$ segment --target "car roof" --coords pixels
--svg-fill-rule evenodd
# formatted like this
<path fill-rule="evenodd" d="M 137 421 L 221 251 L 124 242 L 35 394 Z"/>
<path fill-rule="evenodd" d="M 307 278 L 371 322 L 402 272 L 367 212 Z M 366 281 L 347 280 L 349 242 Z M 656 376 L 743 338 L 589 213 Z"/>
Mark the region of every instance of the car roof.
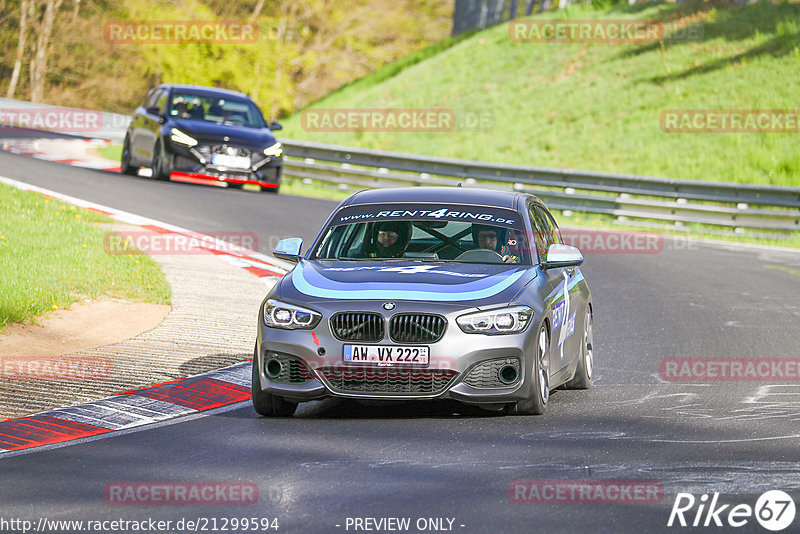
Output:
<path fill-rule="evenodd" d="M 244 93 L 237 91 L 219 88 L 184 84 L 160 84 L 160 88 L 184 90 L 195 93 L 213 96 L 224 96 L 242 98 L 251 100 L 250 96 Z"/>
<path fill-rule="evenodd" d="M 536 198 L 532 195 L 511 191 L 505 191 L 468 187 L 406 187 L 402 188 L 373 189 L 361 191 L 350 196 L 341 206 L 348 206 L 364 204 L 389 203 L 438 203 L 465 204 L 517 209 L 517 199 L 522 196 Z"/>

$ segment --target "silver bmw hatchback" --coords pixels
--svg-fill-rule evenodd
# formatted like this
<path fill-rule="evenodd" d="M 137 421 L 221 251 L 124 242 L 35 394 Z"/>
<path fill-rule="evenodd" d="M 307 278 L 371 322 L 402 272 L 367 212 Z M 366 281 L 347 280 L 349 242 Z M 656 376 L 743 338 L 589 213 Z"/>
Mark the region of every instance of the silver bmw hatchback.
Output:
<path fill-rule="evenodd" d="M 553 388 L 586 389 L 591 385 L 593 368 L 592 299 L 580 267 L 584 257 L 577 248 L 562 244 L 555 220 L 540 200 L 530 194 L 465 188 L 419 187 L 363 191 L 350 196 L 337 207 L 305 254 L 301 238 L 282 239 L 273 252 L 276 257 L 297 263 L 273 288 L 261 304 L 253 363 L 252 396 L 254 409 L 263 416 L 292 416 L 300 402 L 330 397 L 394 400 L 449 399 L 488 410 L 520 414 L 543 414 Z"/>

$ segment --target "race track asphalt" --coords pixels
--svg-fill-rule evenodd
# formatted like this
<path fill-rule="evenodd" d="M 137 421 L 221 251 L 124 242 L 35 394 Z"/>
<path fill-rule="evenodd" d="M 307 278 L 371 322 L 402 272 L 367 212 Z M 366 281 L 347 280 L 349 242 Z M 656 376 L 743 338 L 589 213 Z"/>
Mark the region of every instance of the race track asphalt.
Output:
<path fill-rule="evenodd" d="M 83 520 L 217 518 L 277 518 L 282 533 L 365 532 L 352 526 L 353 518 L 409 517 L 413 533 L 417 518 L 452 518 L 452 531 L 465 533 L 594 532 L 766 532 L 752 516 L 742 528 L 666 527 L 677 493 L 719 494 L 719 503 L 755 505 L 757 497 L 767 490 L 784 490 L 800 503 L 800 382 L 791 380 L 676 382 L 659 377 L 662 359 L 685 357 L 800 359 L 797 340 L 800 329 L 800 253 L 665 239 L 660 251 L 644 253 L 589 253 L 582 268 L 594 296 L 596 380 L 590 391 L 554 391 L 545 417 L 460 416 L 442 403 L 369 404 L 332 400 L 303 404 L 293 419 L 262 419 L 245 403 L 127 433 L 0 459 L 0 518 Z M 0 175 L 199 231 L 253 231 L 259 235 L 259 251 L 268 253 L 279 237 L 300 236 L 310 243 L 336 202 L 165 182 L 77 168 L 0 152 Z M 106 502 L 104 487 L 125 481 L 152 482 L 174 481 L 251 482 L 258 486 L 258 502 L 248 505 L 119 505 Z M 508 487 L 518 481 L 652 481 L 664 491 L 659 503 L 512 503 Z M 800 531 L 800 517 L 785 532 Z M 693 521 L 697 505 L 685 517 Z"/>

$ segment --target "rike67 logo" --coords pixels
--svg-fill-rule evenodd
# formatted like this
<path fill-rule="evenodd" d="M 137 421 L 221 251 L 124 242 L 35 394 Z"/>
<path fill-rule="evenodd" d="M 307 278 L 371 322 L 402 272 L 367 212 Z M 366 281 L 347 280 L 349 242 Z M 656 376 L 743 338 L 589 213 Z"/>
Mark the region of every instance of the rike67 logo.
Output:
<path fill-rule="evenodd" d="M 667 526 L 718 527 L 726 526 L 735 528 L 747 525 L 754 518 L 764 528 L 771 531 L 781 531 L 791 526 L 795 519 L 796 509 L 794 501 L 790 495 L 780 490 L 770 490 L 760 496 L 753 507 L 748 504 L 719 504 L 719 493 L 714 493 L 710 499 L 708 494 L 704 494 L 697 498 L 692 493 L 678 493 L 671 511 Z"/>

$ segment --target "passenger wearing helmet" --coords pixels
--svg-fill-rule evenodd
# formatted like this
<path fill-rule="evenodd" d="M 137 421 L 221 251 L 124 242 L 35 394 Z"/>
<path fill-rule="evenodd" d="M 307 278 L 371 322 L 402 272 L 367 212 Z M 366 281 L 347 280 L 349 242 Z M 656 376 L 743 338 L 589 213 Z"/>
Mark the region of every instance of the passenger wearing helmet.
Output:
<path fill-rule="evenodd" d="M 397 258 L 403 255 L 411 237 L 411 224 L 406 221 L 386 221 L 375 224 L 371 241 L 366 248 L 366 253 L 367 257 L 380 258 Z"/>
<path fill-rule="evenodd" d="M 506 230 L 502 228 L 492 226 L 473 224 L 472 231 L 473 241 L 477 248 L 492 250 L 498 253 L 502 258 L 504 263 L 519 263 L 519 258 L 512 254 L 510 249 L 506 245 Z"/>

